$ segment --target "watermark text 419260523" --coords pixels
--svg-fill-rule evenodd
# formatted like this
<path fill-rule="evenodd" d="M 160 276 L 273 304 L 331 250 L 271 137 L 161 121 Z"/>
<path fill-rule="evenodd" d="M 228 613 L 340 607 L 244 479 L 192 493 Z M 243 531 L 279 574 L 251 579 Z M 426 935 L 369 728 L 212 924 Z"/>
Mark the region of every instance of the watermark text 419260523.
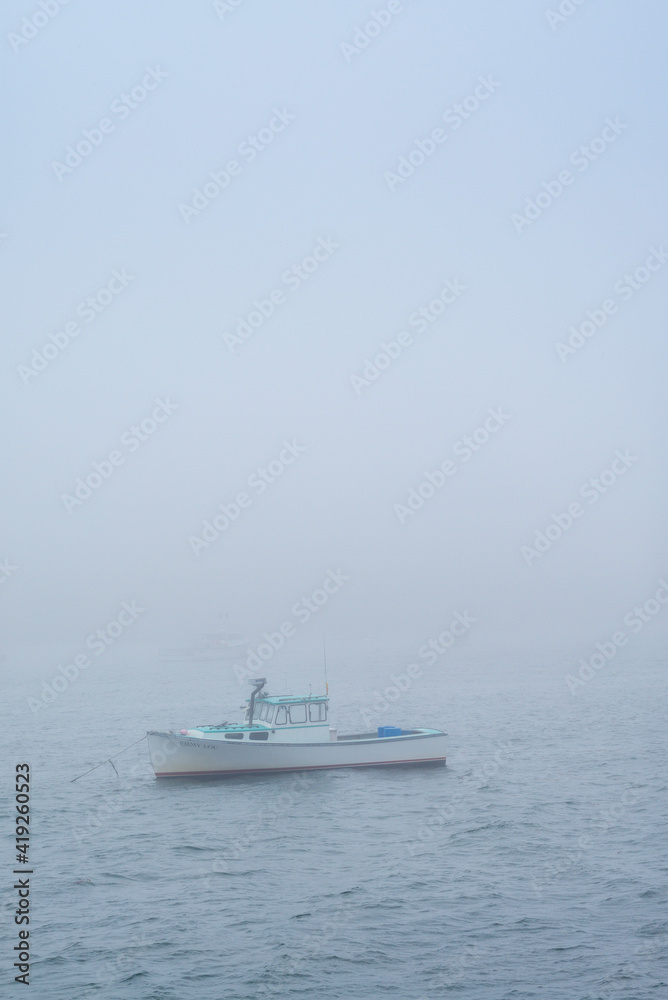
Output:
<path fill-rule="evenodd" d="M 30 877 L 33 873 L 33 869 L 19 867 L 29 864 L 28 852 L 30 845 L 30 764 L 20 763 L 15 766 L 15 804 L 16 808 L 15 829 L 16 862 L 18 867 L 13 870 L 13 874 L 21 877 L 17 878 L 13 887 L 17 892 L 17 906 L 15 910 L 14 923 L 17 928 L 18 943 L 13 946 L 14 968 L 18 970 L 14 980 L 29 986 L 30 964 Z"/>

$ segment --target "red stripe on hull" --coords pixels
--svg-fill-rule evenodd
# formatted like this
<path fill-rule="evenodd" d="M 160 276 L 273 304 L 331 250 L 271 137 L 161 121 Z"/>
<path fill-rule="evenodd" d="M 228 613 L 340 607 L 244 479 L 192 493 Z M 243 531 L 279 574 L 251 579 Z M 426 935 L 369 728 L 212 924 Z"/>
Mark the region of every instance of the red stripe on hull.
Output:
<path fill-rule="evenodd" d="M 243 769 L 220 771 L 189 771 L 156 773 L 156 778 L 195 776 L 229 776 L 249 774 L 261 774 L 302 770 L 326 769 L 350 767 L 377 767 L 402 764 L 406 765 L 422 763 L 446 763 L 446 757 L 424 758 L 410 760 L 399 760 L 370 763 L 319 765 L 279 768 Z"/>

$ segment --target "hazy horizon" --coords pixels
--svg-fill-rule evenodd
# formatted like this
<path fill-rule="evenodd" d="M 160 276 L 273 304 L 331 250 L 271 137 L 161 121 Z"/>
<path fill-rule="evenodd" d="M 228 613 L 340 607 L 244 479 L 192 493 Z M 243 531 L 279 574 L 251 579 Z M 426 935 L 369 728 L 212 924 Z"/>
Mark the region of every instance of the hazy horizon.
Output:
<path fill-rule="evenodd" d="M 586 3 L 551 25 L 544 3 L 518 0 L 507 9 L 404 1 L 390 18 L 371 15 L 389 6 L 345 2 L 329 8 L 251 1 L 189 8 L 67 4 L 22 42 L 22 20 L 41 8 L 27 4 L 3 11 L 6 77 L 15 97 L 5 108 L 7 200 L 1 218 L 6 331 L 1 391 L 7 415 L 1 647 L 56 641 L 74 649 L 134 600 L 144 609 L 120 642 L 153 644 L 226 626 L 256 636 L 274 630 L 332 571 L 349 578 L 301 628 L 304 639 L 438 634 L 457 611 L 475 616 L 478 641 L 603 642 L 656 593 L 668 571 L 662 522 L 665 337 L 660 312 L 666 289 L 664 196 L 663 9 Z M 642 638 L 665 636 L 668 617 L 661 607 Z"/>

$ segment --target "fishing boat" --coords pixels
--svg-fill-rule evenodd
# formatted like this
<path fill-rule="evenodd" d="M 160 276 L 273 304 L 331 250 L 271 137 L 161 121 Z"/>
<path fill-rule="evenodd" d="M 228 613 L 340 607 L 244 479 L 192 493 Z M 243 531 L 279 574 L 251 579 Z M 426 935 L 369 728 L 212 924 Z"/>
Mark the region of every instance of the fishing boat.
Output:
<path fill-rule="evenodd" d="M 328 719 L 329 695 L 287 696 L 270 696 L 265 690 L 266 678 L 251 680 L 254 689 L 249 699 L 244 721 L 239 724 L 225 722 L 176 731 L 146 733 L 151 760 L 157 778 L 200 776 L 210 777 L 334 768 L 426 764 L 445 765 L 445 732 L 432 729 L 404 729 L 394 726 L 380 726 L 373 732 L 339 735 L 336 729 L 330 728 Z"/>

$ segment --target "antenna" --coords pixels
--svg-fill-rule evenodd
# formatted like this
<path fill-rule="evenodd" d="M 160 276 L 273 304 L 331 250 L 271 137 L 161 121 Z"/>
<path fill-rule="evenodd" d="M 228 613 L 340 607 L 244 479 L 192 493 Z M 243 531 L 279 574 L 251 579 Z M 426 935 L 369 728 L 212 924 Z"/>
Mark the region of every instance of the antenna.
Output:
<path fill-rule="evenodd" d="M 326 686 L 326 693 L 328 696 L 328 688 L 327 671 L 326 648 L 326 644 L 325 637 L 323 634 L 323 650 L 324 666 L 324 670 Z"/>

